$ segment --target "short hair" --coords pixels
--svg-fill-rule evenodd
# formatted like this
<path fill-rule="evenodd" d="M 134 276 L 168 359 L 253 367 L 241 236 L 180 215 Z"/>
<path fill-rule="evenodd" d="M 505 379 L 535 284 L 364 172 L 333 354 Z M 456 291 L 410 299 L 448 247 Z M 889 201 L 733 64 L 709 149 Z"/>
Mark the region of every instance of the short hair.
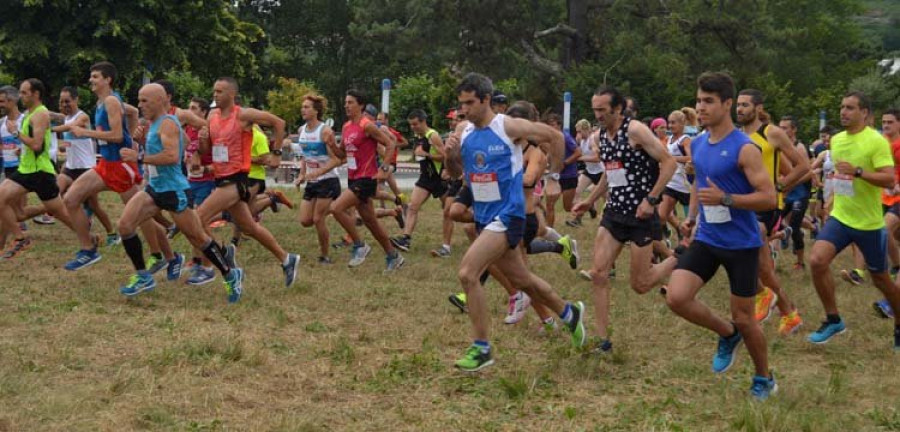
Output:
<path fill-rule="evenodd" d="M 72 99 L 76 99 L 76 101 L 79 97 L 78 89 L 72 86 L 64 86 L 60 91 L 60 93 L 65 93 L 69 94 Z"/>
<path fill-rule="evenodd" d="M 110 79 L 110 86 L 112 86 L 116 83 L 117 75 L 117 68 L 111 63 L 107 61 L 101 61 L 91 66 L 90 70 L 91 72 L 95 71 L 99 71 L 102 77 Z"/>
<path fill-rule="evenodd" d="M 455 90 L 457 95 L 458 95 L 464 92 L 473 92 L 481 102 L 487 98 L 492 98 L 493 92 L 493 84 L 490 78 L 484 75 L 476 73 L 468 73 L 457 86 Z"/>
<path fill-rule="evenodd" d="M 780 118 L 780 122 L 782 122 L 786 121 L 790 122 L 792 129 L 796 130 L 798 128 L 798 124 L 796 119 L 794 116 L 790 115 L 785 115 Z"/>
<path fill-rule="evenodd" d="M 531 103 L 527 101 L 517 101 L 509 106 L 505 114 L 509 116 L 509 117 L 525 119 L 532 121 L 536 121 L 539 115 L 536 107 Z"/>
<path fill-rule="evenodd" d="M 209 101 L 201 97 L 192 97 L 191 102 L 197 103 L 199 107 L 202 112 L 207 113 L 210 111 L 210 105 Z"/>
<path fill-rule="evenodd" d="M 239 91 L 239 85 L 236 79 L 232 77 L 228 76 L 222 76 L 224 77 L 220 77 L 215 81 L 222 81 L 227 83 L 233 88 L 236 93 Z"/>
<path fill-rule="evenodd" d="M 738 96 L 750 96 L 752 105 L 763 105 L 765 101 L 763 93 L 761 91 L 754 89 L 744 89 L 739 92 Z"/>
<path fill-rule="evenodd" d="M 575 130 L 578 131 L 585 131 L 585 130 L 589 131 L 591 128 L 591 123 L 586 119 L 581 119 L 576 122 L 575 126 Z"/>
<path fill-rule="evenodd" d="M 860 109 L 864 109 L 871 112 L 871 108 L 872 104 L 871 100 L 866 94 L 861 91 L 848 91 L 842 98 L 854 97 L 858 99 Z"/>
<path fill-rule="evenodd" d="M 14 102 L 18 102 L 20 96 L 19 93 L 19 89 L 13 86 L 9 85 L 4 85 L 6 86 L 0 87 L 0 94 L 5 95 L 6 99 Z"/>
<path fill-rule="evenodd" d="M 884 111 L 882 115 L 890 115 L 894 116 L 895 119 L 900 120 L 900 108 L 895 108 L 891 107 Z"/>
<path fill-rule="evenodd" d="M 735 95 L 735 87 L 734 82 L 731 76 L 724 72 L 705 72 L 699 77 L 697 81 L 699 89 L 704 92 L 716 94 L 720 99 L 723 102 L 729 99 L 734 99 Z"/>
<path fill-rule="evenodd" d="M 543 117 L 543 122 L 548 124 L 552 122 L 557 124 L 561 126 L 563 125 L 562 117 L 558 114 L 554 112 L 547 112 Z"/>
<path fill-rule="evenodd" d="M 368 103 L 368 99 L 366 95 L 363 91 L 356 89 L 348 89 L 344 96 L 350 96 L 354 98 L 358 104 L 364 106 Z"/>
<path fill-rule="evenodd" d="M 164 88 L 165 92 L 170 98 L 175 99 L 175 87 L 173 83 L 169 81 L 164 79 L 154 81 L 154 83 L 158 84 Z"/>
<path fill-rule="evenodd" d="M 627 102 L 631 102 L 633 107 L 633 111 L 638 112 L 641 110 L 637 101 L 634 97 L 630 96 L 628 96 L 624 98 L 625 103 L 624 104 L 625 107 L 627 107 Z"/>
<path fill-rule="evenodd" d="M 428 121 L 427 120 L 427 115 L 424 110 L 418 109 L 414 109 L 408 114 L 407 119 L 408 120 L 416 119 L 422 122 Z"/>
<path fill-rule="evenodd" d="M 304 101 L 308 100 L 312 103 L 313 107 L 317 112 L 317 119 L 321 121 L 323 119 L 325 111 L 327 107 L 327 102 L 326 98 L 316 93 L 308 93 L 302 97 Z"/>
<path fill-rule="evenodd" d="M 25 82 L 28 82 L 31 92 L 39 92 L 42 100 L 46 95 L 46 88 L 43 82 L 36 78 L 30 78 L 25 80 Z"/>
<path fill-rule="evenodd" d="M 598 96 L 609 95 L 611 99 L 610 100 L 610 107 L 613 108 L 617 106 L 620 107 L 620 113 L 624 113 L 626 107 L 625 100 L 624 96 L 619 90 L 614 87 L 610 86 L 603 86 L 594 91 L 594 96 Z"/>

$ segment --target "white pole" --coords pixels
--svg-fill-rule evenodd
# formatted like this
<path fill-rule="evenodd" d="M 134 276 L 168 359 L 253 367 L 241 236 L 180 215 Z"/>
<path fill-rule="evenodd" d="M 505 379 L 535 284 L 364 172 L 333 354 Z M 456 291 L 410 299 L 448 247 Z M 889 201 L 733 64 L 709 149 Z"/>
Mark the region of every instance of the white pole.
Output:
<path fill-rule="evenodd" d="M 567 132 L 571 131 L 570 130 L 571 112 L 571 106 L 572 96 L 571 92 L 564 92 L 564 102 L 563 125 L 563 130 Z"/>
<path fill-rule="evenodd" d="M 391 83 L 390 79 L 385 78 L 382 82 L 382 100 L 381 111 L 385 113 L 385 114 L 389 113 L 389 101 L 390 95 Z"/>

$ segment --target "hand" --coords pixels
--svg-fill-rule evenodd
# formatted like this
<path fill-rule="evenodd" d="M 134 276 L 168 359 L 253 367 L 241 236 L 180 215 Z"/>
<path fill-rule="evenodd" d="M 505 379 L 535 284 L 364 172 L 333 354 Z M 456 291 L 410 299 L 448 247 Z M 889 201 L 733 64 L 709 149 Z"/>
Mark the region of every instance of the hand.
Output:
<path fill-rule="evenodd" d="M 429 153 L 424 151 L 421 146 L 417 146 L 414 151 L 414 155 L 420 157 L 426 157 L 430 154 Z"/>
<path fill-rule="evenodd" d="M 12 120 L 7 120 L 6 125 L 7 129 L 10 134 L 14 134 L 18 131 L 16 122 Z"/>
<path fill-rule="evenodd" d="M 299 188 L 304 182 L 305 184 L 306 179 L 304 174 L 300 173 L 297 177 L 294 182 L 294 185 Z"/>
<path fill-rule="evenodd" d="M 208 126 L 204 126 L 199 130 L 198 134 L 198 138 L 201 140 L 208 140 L 209 138 L 209 131 Z"/>
<path fill-rule="evenodd" d="M 379 167 L 378 171 L 376 175 L 376 180 L 380 182 L 386 180 L 388 176 L 388 171 L 383 170 Z"/>
<path fill-rule="evenodd" d="M 846 175 L 853 176 L 857 168 L 848 162 L 842 161 L 835 164 L 835 170 L 841 174 Z"/>
<path fill-rule="evenodd" d="M 725 193 L 720 189 L 707 177 L 708 188 L 700 188 L 698 191 L 698 197 L 701 204 L 706 205 L 721 205 L 722 198 L 724 197 Z"/>
<path fill-rule="evenodd" d="M 451 148 L 455 148 L 459 146 L 460 142 L 460 138 L 456 133 L 452 133 L 448 138 L 446 142 L 445 143 L 445 147 Z"/>
<path fill-rule="evenodd" d="M 695 223 L 694 219 L 686 219 L 679 225 L 680 234 L 685 238 L 691 237 L 690 236 Z"/>
<path fill-rule="evenodd" d="M 588 211 L 591 205 L 588 201 L 577 201 L 573 206 L 571 212 L 575 217 L 581 216 Z"/>
<path fill-rule="evenodd" d="M 651 218 L 656 211 L 656 208 L 645 199 L 641 201 L 641 202 L 638 208 L 637 208 L 635 216 L 639 219 L 645 220 Z"/>
<path fill-rule="evenodd" d="M 557 196 L 561 194 L 561 188 L 559 182 L 555 180 L 549 178 L 545 180 L 545 186 L 544 191 L 546 196 Z"/>
<path fill-rule="evenodd" d="M 450 175 L 446 170 L 442 170 L 440 175 L 442 180 L 447 181 L 451 181 L 452 179 Z"/>
<path fill-rule="evenodd" d="M 138 158 L 138 152 L 133 149 L 129 148 L 120 148 L 120 155 L 123 161 L 128 162 L 136 162 Z"/>
<path fill-rule="evenodd" d="M 69 141 L 63 140 L 59 142 L 59 147 L 62 148 L 68 148 L 72 145 L 71 144 Z"/>
<path fill-rule="evenodd" d="M 145 130 L 145 126 L 140 124 L 135 127 L 133 134 L 132 132 L 132 138 L 136 140 L 141 140 L 144 138 Z"/>

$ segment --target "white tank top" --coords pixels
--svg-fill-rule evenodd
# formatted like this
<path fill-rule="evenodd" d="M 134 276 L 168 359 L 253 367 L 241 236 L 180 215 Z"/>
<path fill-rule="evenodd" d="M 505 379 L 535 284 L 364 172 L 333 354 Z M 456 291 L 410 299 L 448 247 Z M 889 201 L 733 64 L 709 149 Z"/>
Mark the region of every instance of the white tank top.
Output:
<path fill-rule="evenodd" d="M 682 193 L 690 193 L 690 186 L 685 169 L 685 164 L 680 162 L 676 164 L 676 170 L 666 187 Z M 672 137 L 668 138 L 667 148 L 669 153 L 673 156 L 681 157 L 682 156 L 687 156 L 685 152 L 682 149 L 684 141 L 689 136 L 683 135 L 673 142 Z"/>
<path fill-rule="evenodd" d="M 65 167 L 69 169 L 88 169 L 93 168 L 96 164 L 96 153 L 93 140 L 89 138 L 78 138 L 69 132 L 63 132 L 63 140 L 69 142 L 69 146 L 66 150 L 66 160 Z M 84 112 L 80 110 L 73 115 L 65 118 L 65 125 L 73 124 L 81 115 L 87 116 Z"/>
<path fill-rule="evenodd" d="M 591 140 L 593 139 L 593 133 L 590 137 L 585 139 L 580 143 L 580 147 L 582 151 L 582 155 L 587 157 L 596 156 L 597 153 L 594 150 L 591 144 Z M 594 175 L 602 173 L 604 170 L 604 165 L 600 162 L 585 162 L 585 169 L 589 174 Z"/>
<path fill-rule="evenodd" d="M 826 199 L 832 195 L 833 189 L 833 177 L 835 170 L 835 165 L 830 155 L 830 150 L 824 150 L 825 155 L 822 167 L 823 171 L 824 185 L 824 192 L 823 194 Z"/>
<path fill-rule="evenodd" d="M 300 126 L 298 142 L 307 167 L 307 173 L 318 170 L 326 165 L 330 159 L 328 151 L 327 145 L 322 138 L 322 132 L 326 124 L 320 123 L 317 128 L 312 131 L 307 131 L 307 125 Z M 339 177 L 335 168 L 317 178 L 317 181 Z"/>

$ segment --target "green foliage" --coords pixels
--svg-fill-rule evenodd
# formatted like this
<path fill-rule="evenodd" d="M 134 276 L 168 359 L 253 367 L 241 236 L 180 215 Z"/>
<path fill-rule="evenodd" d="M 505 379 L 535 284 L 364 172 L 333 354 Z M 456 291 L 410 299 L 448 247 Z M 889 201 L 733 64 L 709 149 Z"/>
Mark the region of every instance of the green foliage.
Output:
<path fill-rule="evenodd" d="M 391 94 L 390 103 L 393 127 L 404 132 L 409 132 L 406 118 L 413 109 L 422 109 L 428 114 L 430 127 L 445 131 L 448 121 L 444 118 L 448 110 L 455 106 L 455 97 L 452 84 L 449 75 L 444 72 L 436 79 L 429 75 L 424 74 L 402 77 L 398 80 L 394 89 Z"/>
<path fill-rule="evenodd" d="M 295 130 L 302 122 L 301 110 L 304 96 L 310 93 L 318 93 L 314 85 L 308 82 L 301 82 L 295 79 L 285 78 L 278 78 L 278 89 L 268 91 L 266 98 L 269 111 L 285 120 L 287 127 L 289 131 Z M 324 116 L 328 115 L 327 108 Z"/>
<path fill-rule="evenodd" d="M 203 82 L 200 78 L 188 71 L 176 71 L 172 70 L 165 74 L 165 79 L 173 83 L 175 90 L 175 96 L 173 102 L 176 106 L 185 108 L 189 105 L 191 97 L 201 97 L 211 102 L 212 86 Z"/>

